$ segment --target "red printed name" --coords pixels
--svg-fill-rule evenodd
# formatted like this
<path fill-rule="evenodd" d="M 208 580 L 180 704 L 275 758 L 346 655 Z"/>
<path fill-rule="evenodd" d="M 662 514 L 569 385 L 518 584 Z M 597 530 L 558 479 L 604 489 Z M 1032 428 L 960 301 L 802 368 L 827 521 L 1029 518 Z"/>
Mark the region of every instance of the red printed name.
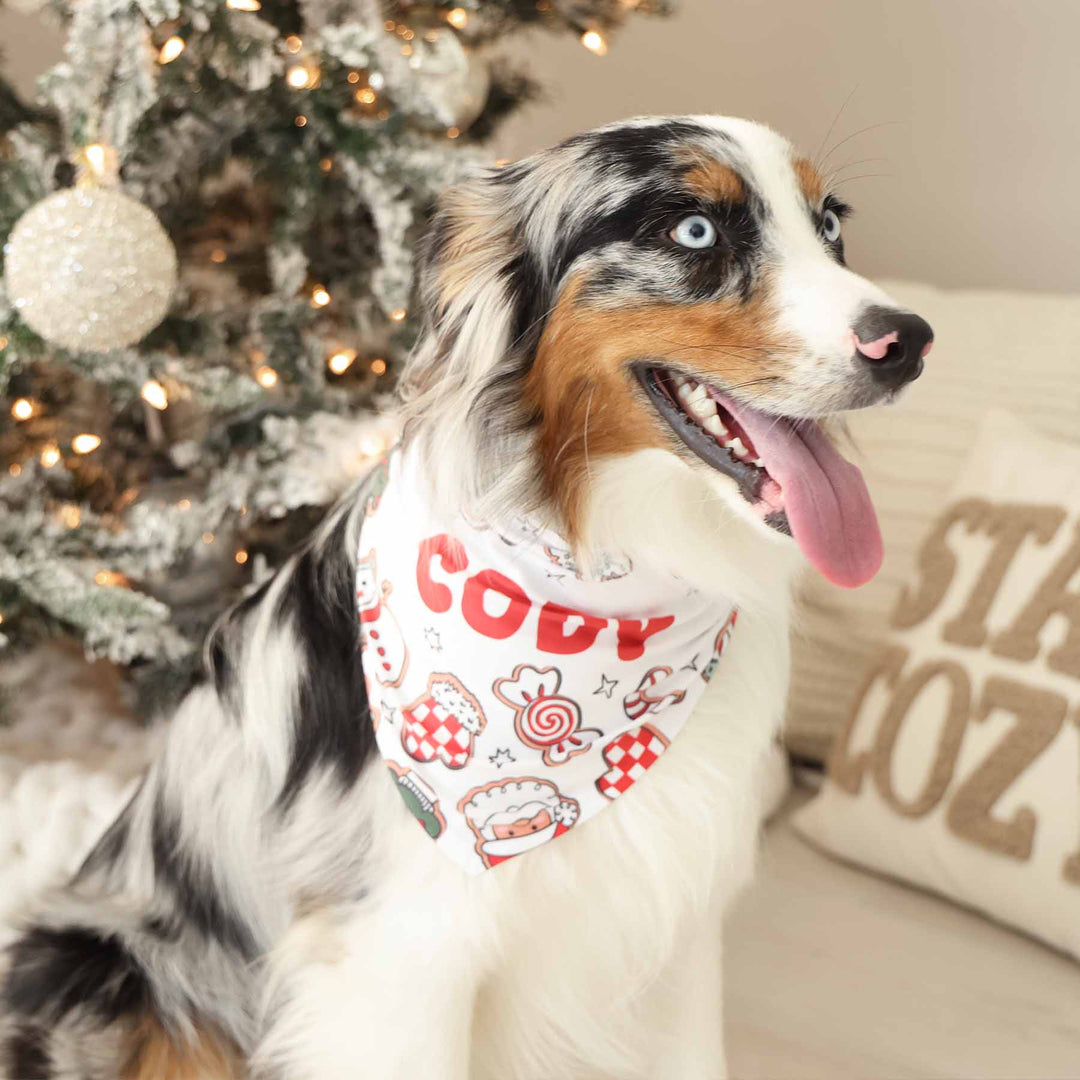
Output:
<path fill-rule="evenodd" d="M 492 639 L 505 639 L 519 631 L 536 605 L 516 581 L 492 569 L 483 569 L 465 578 L 460 600 L 461 611 L 466 623 L 479 634 Z M 543 652 L 560 655 L 578 654 L 587 651 L 612 620 L 546 602 L 539 609 L 536 630 L 536 647 Z M 436 566 L 443 575 L 457 575 L 469 570 L 468 556 L 461 544 L 445 533 L 424 540 L 420 545 L 416 573 L 418 590 L 425 605 L 433 612 L 446 613 L 454 605 L 454 595 L 449 585 L 432 577 Z M 675 616 L 664 616 L 645 620 L 615 619 L 618 659 L 627 661 L 636 660 L 643 655 L 648 638 L 672 625 Z"/>

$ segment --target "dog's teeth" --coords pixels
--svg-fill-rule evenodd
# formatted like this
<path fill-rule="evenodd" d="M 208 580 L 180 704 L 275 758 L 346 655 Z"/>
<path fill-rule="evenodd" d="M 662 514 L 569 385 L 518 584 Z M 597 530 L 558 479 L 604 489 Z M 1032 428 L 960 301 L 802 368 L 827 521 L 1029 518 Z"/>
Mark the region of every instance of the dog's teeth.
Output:
<path fill-rule="evenodd" d="M 695 384 L 692 389 L 691 393 L 690 400 L 695 401 L 703 400 L 708 397 L 707 391 L 703 385 L 699 384 Z"/>
<path fill-rule="evenodd" d="M 731 450 L 738 457 L 743 458 L 748 454 L 746 447 L 738 436 L 733 439 L 725 442 L 725 447 Z"/>
<path fill-rule="evenodd" d="M 727 431 L 718 414 L 714 413 L 702 422 L 705 430 L 717 437 L 725 436 Z"/>
<path fill-rule="evenodd" d="M 677 385 L 677 394 L 680 399 L 684 401 L 689 401 L 692 392 L 690 387 L 685 381 Z"/>
<path fill-rule="evenodd" d="M 689 401 L 686 406 L 693 416 L 702 422 L 712 416 L 716 415 L 717 411 L 715 403 L 710 399 L 695 401 Z"/>
<path fill-rule="evenodd" d="M 765 462 L 761 457 L 757 457 L 752 462 L 756 467 L 761 468 L 765 468 Z"/>

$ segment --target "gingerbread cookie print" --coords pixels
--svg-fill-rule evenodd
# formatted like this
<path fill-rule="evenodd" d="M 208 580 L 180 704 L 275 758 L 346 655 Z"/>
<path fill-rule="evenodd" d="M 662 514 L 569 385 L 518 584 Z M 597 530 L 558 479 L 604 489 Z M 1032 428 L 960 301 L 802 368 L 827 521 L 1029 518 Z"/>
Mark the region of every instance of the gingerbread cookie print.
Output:
<path fill-rule="evenodd" d="M 459 802 L 458 808 L 476 839 L 475 849 L 486 868 L 491 868 L 508 859 L 534 849 L 566 833 L 578 820 L 580 807 L 576 800 L 564 797 L 554 783 L 531 776 L 492 782 L 473 789 Z"/>
<path fill-rule="evenodd" d="M 584 753 L 601 733 L 598 729 L 582 728 L 582 711 L 577 702 L 559 692 L 563 677 L 556 667 L 539 668 L 526 664 L 518 664 L 509 677 L 497 679 L 492 687 L 495 696 L 515 712 L 515 733 L 526 746 L 542 751 L 543 763 L 549 767 L 564 764 L 577 754 Z"/>
<path fill-rule="evenodd" d="M 357 602 L 361 626 L 361 652 L 365 672 L 372 672 L 377 681 L 385 686 L 400 686 L 408 667 L 409 653 L 400 625 L 388 602 L 393 585 L 386 581 L 379 583 L 375 552 L 371 551 L 358 561 L 356 578 Z"/>
<path fill-rule="evenodd" d="M 426 691 L 414 701 L 401 709 L 402 725 L 401 739 L 403 748 L 410 757 L 421 763 L 437 761 L 453 771 L 465 767 L 472 758 L 475 739 L 486 727 L 486 717 L 479 702 L 454 675 L 447 673 L 434 673 L 429 677 Z"/>

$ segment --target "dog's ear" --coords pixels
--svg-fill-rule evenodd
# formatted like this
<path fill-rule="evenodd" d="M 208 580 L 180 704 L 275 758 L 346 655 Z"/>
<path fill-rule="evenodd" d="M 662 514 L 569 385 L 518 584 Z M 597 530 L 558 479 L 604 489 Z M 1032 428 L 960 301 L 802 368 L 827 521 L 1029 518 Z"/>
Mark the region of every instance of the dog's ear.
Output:
<path fill-rule="evenodd" d="M 523 216 L 526 211 L 518 195 L 526 173 L 513 167 L 489 170 L 444 192 L 420 253 L 419 284 L 425 324 L 423 335 L 407 364 L 401 383 L 405 423 L 414 423 L 418 439 L 428 444 L 428 466 L 437 491 L 449 499 L 462 497 L 475 508 L 480 506 L 495 481 L 506 473 L 512 443 L 529 424 L 521 412 L 521 387 L 535 344 L 533 311 L 542 310 L 543 285 L 527 251 Z"/>

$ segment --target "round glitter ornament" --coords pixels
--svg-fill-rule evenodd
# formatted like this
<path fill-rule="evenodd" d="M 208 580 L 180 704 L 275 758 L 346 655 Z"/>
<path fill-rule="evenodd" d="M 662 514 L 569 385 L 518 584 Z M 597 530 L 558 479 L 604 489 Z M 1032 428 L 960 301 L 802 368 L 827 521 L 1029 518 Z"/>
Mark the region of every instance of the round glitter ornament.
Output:
<path fill-rule="evenodd" d="M 36 204 L 19 219 L 4 247 L 6 287 L 10 299 L 24 321 L 48 342 L 74 350 L 108 350 L 136 342 L 159 323 L 167 311 L 177 276 L 176 249 L 151 209 L 113 188 L 87 184 L 58 191 Z"/>

